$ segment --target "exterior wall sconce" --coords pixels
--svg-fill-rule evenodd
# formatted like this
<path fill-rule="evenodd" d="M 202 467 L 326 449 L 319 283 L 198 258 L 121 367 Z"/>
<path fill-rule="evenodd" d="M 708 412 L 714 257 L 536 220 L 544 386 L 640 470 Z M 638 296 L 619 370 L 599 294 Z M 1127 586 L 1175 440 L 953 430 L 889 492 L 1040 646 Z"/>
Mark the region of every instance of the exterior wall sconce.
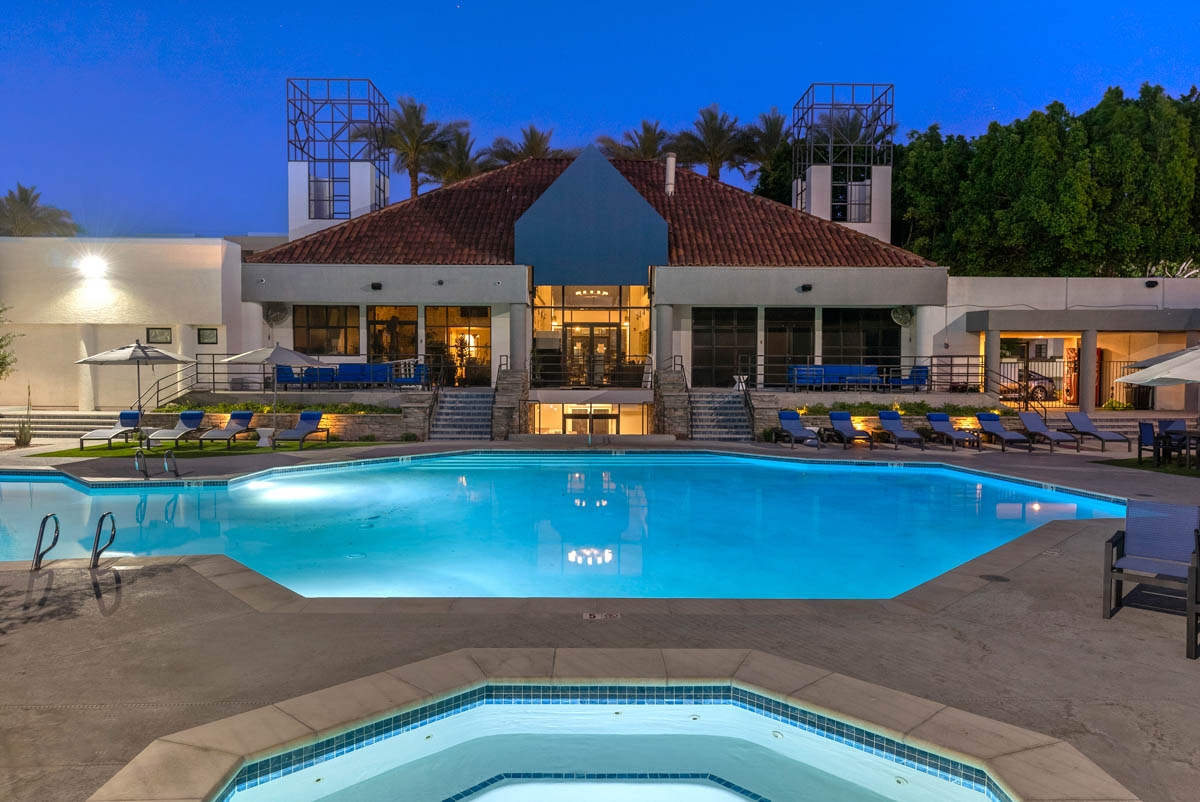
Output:
<path fill-rule="evenodd" d="M 370 289 L 376 291 L 382 290 L 382 282 L 372 282 L 370 285 Z"/>
<path fill-rule="evenodd" d="M 814 285 L 805 283 L 801 285 L 796 288 L 797 292 L 806 293 L 812 291 Z"/>
<path fill-rule="evenodd" d="M 1159 282 L 1156 280 L 1146 280 L 1145 283 L 1145 287 L 1150 288 L 1154 288 L 1158 286 Z"/>

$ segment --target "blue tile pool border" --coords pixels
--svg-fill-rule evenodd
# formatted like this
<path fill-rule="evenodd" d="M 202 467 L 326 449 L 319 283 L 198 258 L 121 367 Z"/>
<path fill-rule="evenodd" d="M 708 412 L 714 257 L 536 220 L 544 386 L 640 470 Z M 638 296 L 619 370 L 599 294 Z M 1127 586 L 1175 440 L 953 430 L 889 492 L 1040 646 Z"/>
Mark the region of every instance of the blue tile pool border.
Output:
<path fill-rule="evenodd" d="M 983 769 L 778 700 L 734 684 L 660 685 L 564 685 L 487 683 L 466 690 L 301 747 L 243 765 L 215 798 L 215 802 L 234 800 L 235 794 L 412 730 L 483 705 L 541 704 L 556 705 L 703 705 L 707 704 L 732 705 L 979 793 L 990 802 L 1014 802 L 1007 792 Z M 486 787 L 479 783 L 467 790 L 473 793 Z"/>
<path fill-rule="evenodd" d="M 276 467 L 224 479 L 168 480 L 87 480 L 59 470 L 15 469 L 0 469 L 0 480 L 9 476 L 33 476 L 62 480 L 89 489 L 167 487 L 234 487 L 252 481 L 260 481 L 283 475 L 311 471 L 331 471 L 363 468 L 389 464 L 404 464 L 441 458 L 485 455 L 499 459 L 507 457 L 534 457 L 545 458 L 625 456 L 714 456 L 753 461 L 773 461 L 796 465 L 833 465 L 851 469 L 860 468 L 932 469 L 967 474 L 1112 503 L 1123 507 L 1128 503 L 1126 498 L 1073 487 L 936 461 L 843 460 L 823 458 L 794 457 L 789 455 L 751 454 L 710 449 L 620 449 L 598 450 L 469 449 Z"/>

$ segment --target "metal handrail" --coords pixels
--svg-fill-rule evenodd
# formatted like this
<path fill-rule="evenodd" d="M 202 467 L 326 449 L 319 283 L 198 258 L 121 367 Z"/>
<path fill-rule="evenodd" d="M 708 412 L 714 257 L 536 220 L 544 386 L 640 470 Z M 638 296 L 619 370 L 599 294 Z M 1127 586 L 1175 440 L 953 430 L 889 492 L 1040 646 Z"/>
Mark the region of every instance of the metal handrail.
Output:
<path fill-rule="evenodd" d="M 134 466 L 134 471 L 140 471 L 147 480 L 150 478 L 148 467 L 143 449 L 138 448 L 133 456 Z"/>
<path fill-rule="evenodd" d="M 59 520 L 55 514 L 51 513 L 44 516 L 41 522 L 35 547 L 35 554 L 30 569 L 32 573 L 40 570 L 44 556 L 53 549 L 59 539 L 60 529 Z M 41 548 L 45 531 L 46 525 L 50 519 L 54 519 L 54 533 L 52 541 L 44 550 Z"/>
<path fill-rule="evenodd" d="M 164 473 L 169 471 L 177 478 L 180 476 L 177 465 L 177 461 L 173 450 L 168 449 L 163 455 L 163 469 Z M 167 463 L 169 459 L 170 464 Z"/>
<path fill-rule="evenodd" d="M 115 540 L 117 529 L 115 522 L 115 517 L 111 510 L 102 514 L 97 523 L 89 565 L 89 569 L 94 569 L 98 567 L 100 556 L 112 545 Z M 106 518 L 109 520 L 110 527 L 109 538 L 105 545 L 101 548 L 99 545 L 103 524 Z"/>

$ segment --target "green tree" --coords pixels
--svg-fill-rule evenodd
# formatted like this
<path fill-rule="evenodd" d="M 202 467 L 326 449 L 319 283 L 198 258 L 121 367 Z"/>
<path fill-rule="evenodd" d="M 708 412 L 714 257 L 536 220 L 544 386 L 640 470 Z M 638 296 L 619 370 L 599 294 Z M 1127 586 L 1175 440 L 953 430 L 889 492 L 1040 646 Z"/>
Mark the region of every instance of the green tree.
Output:
<path fill-rule="evenodd" d="M 746 161 L 750 169 L 745 171 L 746 178 L 752 180 L 756 178 L 765 170 L 770 170 L 776 158 L 781 151 L 780 146 L 788 143 L 786 118 L 779 112 L 777 107 L 772 107 L 770 111 L 759 114 L 757 122 L 746 126 L 744 130 L 746 141 Z M 791 158 L 789 145 L 787 158 L 790 173 L 790 162 Z"/>
<path fill-rule="evenodd" d="M 432 153 L 429 157 L 427 166 L 428 174 L 443 186 L 448 186 L 458 181 L 478 175 L 495 168 L 496 164 L 485 152 L 475 150 L 475 141 L 466 128 L 460 128 L 453 131 L 450 142 L 444 150 Z"/>
<path fill-rule="evenodd" d="M 708 177 L 719 181 L 721 170 L 726 167 L 740 169 L 745 165 L 749 149 L 745 133 L 739 128 L 737 118 L 721 111 L 716 103 L 699 111 L 699 116 L 693 124 L 693 130 L 681 132 L 676 139 L 676 146 L 680 159 L 689 164 L 701 164 L 706 166 Z"/>
<path fill-rule="evenodd" d="M 486 151 L 487 155 L 494 161 L 505 165 L 532 158 L 554 158 L 574 155 L 574 151 L 551 148 L 553 129 L 542 131 L 532 124 L 522 129 L 521 143 L 516 143 L 505 137 L 497 137 Z"/>
<path fill-rule="evenodd" d="M 971 145 L 964 136 L 943 136 L 936 123 L 923 132 L 910 131 L 907 144 L 895 146 L 893 166 L 893 215 L 892 242 L 943 264 L 950 264 L 954 254 L 952 219 L 962 203 L 961 192 L 971 161 Z"/>
<path fill-rule="evenodd" d="M 753 193 L 787 205 L 792 204 L 792 145 L 785 140 L 777 145 L 775 152 L 765 165 L 757 171 L 757 181 Z"/>
<path fill-rule="evenodd" d="M 640 130 L 632 129 L 625 131 L 620 142 L 611 137 L 605 136 L 598 137 L 597 141 L 605 155 L 611 158 L 621 158 L 654 160 L 662 157 L 670 149 L 673 138 L 671 133 L 662 128 L 659 121 L 642 120 Z"/>
<path fill-rule="evenodd" d="M 392 152 L 394 161 L 393 170 L 398 173 L 408 173 L 410 188 L 410 197 L 417 197 L 421 185 L 435 182 L 430 171 L 431 161 L 437 156 L 446 152 L 453 142 L 455 132 L 466 128 L 466 123 L 462 121 L 443 123 L 428 119 L 428 107 L 410 96 L 398 99 L 399 108 L 392 110 L 388 123 L 378 128 L 362 128 L 352 133 L 353 138 L 368 140 L 376 150 Z"/>
<path fill-rule="evenodd" d="M 11 373 L 16 363 L 16 359 L 12 349 L 12 344 L 18 335 L 13 332 L 2 332 L 0 336 L 0 380 L 7 378 Z M 5 314 L 8 310 L 7 306 L 0 305 L 0 327 L 8 323 Z"/>
<path fill-rule="evenodd" d="M 81 227 L 74 223 L 70 212 L 40 203 L 40 195 L 35 186 L 24 186 L 18 182 L 16 191 L 9 190 L 4 198 L 0 198 L 0 235 L 20 237 L 55 236 L 73 236 L 81 232 Z"/>

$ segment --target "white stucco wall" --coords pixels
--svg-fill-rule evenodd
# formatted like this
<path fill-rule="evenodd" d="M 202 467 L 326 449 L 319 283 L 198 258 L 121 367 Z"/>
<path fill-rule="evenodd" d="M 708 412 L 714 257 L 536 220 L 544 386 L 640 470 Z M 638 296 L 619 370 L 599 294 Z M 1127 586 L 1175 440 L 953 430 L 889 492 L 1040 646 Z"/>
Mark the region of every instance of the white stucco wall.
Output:
<path fill-rule="evenodd" d="M 161 347 L 192 357 L 205 353 L 225 353 L 250 337 L 241 321 L 245 310 L 240 299 L 240 247 L 220 239 L 82 238 L 0 238 L 0 304 L 8 306 L 9 330 L 19 335 L 12 346 L 18 362 L 12 376 L 0 383 L 0 405 L 24 405 L 28 384 L 35 407 L 125 407 L 136 398 L 136 373 L 133 367 L 85 367 L 72 364 L 78 358 L 146 338 L 146 327 L 171 328 L 172 343 Z M 102 276 L 84 276 L 79 269 L 80 260 L 87 255 L 101 256 L 107 267 Z M 218 328 L 218 344 L 202 346 L 197 343 L 197 328 Z M 143 369 L 143 387 L 175 369 L 160 367 Z M 225 318 L 226 299 L 236 299 L 229 326 Z M 231 331 L 240 342 L 230 342 Z"/>

